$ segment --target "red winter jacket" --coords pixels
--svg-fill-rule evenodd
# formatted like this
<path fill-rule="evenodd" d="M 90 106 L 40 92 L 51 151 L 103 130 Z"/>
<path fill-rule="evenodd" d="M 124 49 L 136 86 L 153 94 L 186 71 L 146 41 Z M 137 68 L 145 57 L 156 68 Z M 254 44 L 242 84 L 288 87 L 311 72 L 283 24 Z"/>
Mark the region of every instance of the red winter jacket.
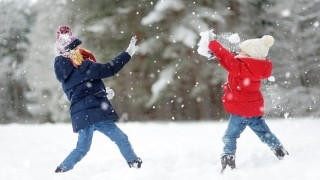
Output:
<path fill-rule="evenodd" d="M 242 116 L 246 117 L 261 116 L 264 114 L 264 102 L 263 97 L 261 91 L 260 93 L 261 79 L 267 78 L 271 75 L 272 67 L 272 62 L 269 60 L 261 60 L 249 57 L 241 56 L 243 57 L 237 56 L 226 49 L 219 43 L 215 40 L 209 43 L 209 48 L 215 55 L 219 61 L 222 66 L 229 72 L 228 77 L 228 82 L 224 84 L 224 91 L 223 102 L 225 109 L 228 113 Z"/>

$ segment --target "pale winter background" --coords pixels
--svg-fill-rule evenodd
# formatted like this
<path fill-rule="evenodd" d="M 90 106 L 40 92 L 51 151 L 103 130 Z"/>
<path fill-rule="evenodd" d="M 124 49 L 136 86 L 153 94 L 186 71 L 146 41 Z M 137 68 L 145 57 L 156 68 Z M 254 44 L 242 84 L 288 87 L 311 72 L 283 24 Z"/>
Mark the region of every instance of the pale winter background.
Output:
<path fill-rule="evenodd" d="M 212 0 L 98 0 L 94 1 L 86 0 L 0 0 L 0 112 L 1 168 L 0 179 L 122 179 L 173 179 L 207 179 L 211 178 L 242 179 L 320 179 L 315 169 L 319 167 L 319 138 L 320 98 L 319 71 L 320 33 L 319 29 L 320 15 L 320 0 L 246 0 L 228 0 L 224 1 Z M 72 27 L 75 35 L 84 42 L 84 47 L 91 50 L 96 56 L 99 62 L 107 62 L 127 48 L 130 39 L 133 35 L 137 36 L 140 48 L 136 55 L 117 76 L 105 80 L 105 84 L 114 90 L 116 95 L 111 102 L 121 117 L 120 126 L 127 132 L 138 152 L 144 159 L 143 169 L 138 171 L 127 168 L 113 145 L 98 134 L 92 152 L 73 172 L 57 176 L 53 171 L 55 167 L 75 145 L 76 134 L 72 134 L 69 112 L 69 104 L 53 72 L 55 32 L 57 27 L 66 24 Z M 272 79 L 263 81 L 262 89 L 265 99 L 267 121 L 289 150 L 290 156 L 283 161 L 278 161 L 271 152 L 250 133 L 243 135 L 237 158 L 238 170 L 221 176 L 218 172 L 220 167 L 219 160 L 222 146 L 221 138 L 226 127 L 227 116 L 221 104 L 222 91 L 221 86 L 226 80 L 226 73 L 220 66 L 217 60 L 208 60 L 197 53 L 197 44 L 200 38 L 200 33 L 214 28 L 215 33 L 237 33 L 242 41 L 246 39 L 260 37 L 265 34 L 271 34 L 275 39 L 275 43 L 268 53 L 273 63 Z"/>
<path fill-rule="evenodd" d="M 1 58 L 0 76 L 1 106 L 0 123 L 21 122 L 69 122 L 68 103 L 53 72 L 55 32 L 59 25 L 67 24 L 73 28 L 74 34 L 84 42 L 83 46 L 89 49 L 96 55 L 99 62 L 107 62 L 126 49 L 132 35 L 136 35 L 140 49 L 129 64 L 116 76 L 105 80 L 106 85 L 114 89 L 116 95 L 112 102 L 124 121 L 179 120 L 225 119 L 227 115 L 223 110 L 221 100 L 222 93 L 221 86 L 226 81 L 226 72 L 221 68 L 216 60 L 209 61 L 197 53 L 197 44 L 200 38 L 199 33 L 213 28 L 216 33 L 238 33 L 242 40 L 259 37 L 265 34 L 272 34 L 275 39 L 275 45 L 270 49 L 269 57 L 273 62 L 273 81 L 266 80 L 262 89 L 266 98 L 266 108 L 268 117 L 320 117 L 319 54 L 320 50 L 319 12 L 320 0 L 277 1 L 273 0 L 230 0 L 226 1 L 204 0 L 195 1 L 189 0 L 141 0 L 133 1 L 99 0 L 93 2 L 89 0 L 61 0 L 51 1 L 39 0 L 29 1 L 1 0 L 0 54 Z"/>

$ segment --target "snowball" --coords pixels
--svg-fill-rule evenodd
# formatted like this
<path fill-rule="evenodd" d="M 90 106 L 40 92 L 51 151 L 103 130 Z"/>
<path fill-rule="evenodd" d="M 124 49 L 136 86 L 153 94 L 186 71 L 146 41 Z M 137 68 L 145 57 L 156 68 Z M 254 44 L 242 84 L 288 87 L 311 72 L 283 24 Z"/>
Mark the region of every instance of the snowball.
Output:
<path fill-rule="evenodd" d="M 217 35 L 216 40 L 225 48 L 231 52 L 239 52 L 240 50 L 239 46 L 240 42 L 240 38 L 238 34 L 234 34 L 230 32 L 224 32 Z"/>
<path fill-rule="evenodd" d="M 273 76 L 271 76 L 267 79 L 271 82 L 275 82 L 275 77 Z"/>
<path fill-rule="evenodd" d="M 238 34 L 238 33 L 234 34 L 233 34 L 227 38 L 229 41 L 229 42 L 234 43 L 239 43 L 240 42 L 240 38 Z"/>
<path fill-rule="evenodd" d="M 106 87 L 107 98 L 110 100 L 113 99 L 114 95 L 115 97 L 115 92 L 113 91 L 114 90 L 109 87 Z"/>
<path fill-rule="evenodd" d="M 212 39 L 216 36 L 212 31 L 213 30 L 207 30 L 209 31 L 202 32 L 200 33 L 200 37 L 201 37 L 198 43 L 198 48 L 197 50 L 198 54 L 199 54 L 208 58 L 209 59 L 213 58 L 212 57 L 212 55 L 210 49 L 208 47 L 209 44 Z"/>
<path fill-rule="evenodd" d="M 239 52 L 239 48 L 240 38 L 238 34 L 234 34 L 230 32 L 222 33 L 217 35 L 212 31 L 214 30 L 207 30 L 209 31 L 201 32 L 200 35 L 201 37 L 199 42 L 198 43 L 198 48 L 197 50 L 198 54 L 199 54 L 208 58 L 209 60 L 214 58 L 214 56 L 208 47 L 210 41 L 214 40 L 214 39 L 218 41 L 221 45 L 227 49 L 232 52 Z"/>

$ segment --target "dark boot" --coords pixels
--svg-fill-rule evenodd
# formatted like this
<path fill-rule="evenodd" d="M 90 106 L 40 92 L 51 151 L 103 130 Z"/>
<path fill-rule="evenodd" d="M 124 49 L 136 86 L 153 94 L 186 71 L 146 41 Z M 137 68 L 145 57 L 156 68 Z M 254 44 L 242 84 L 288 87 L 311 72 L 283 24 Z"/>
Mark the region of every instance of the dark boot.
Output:
<path fill-rule="evenodd" d="M 142 160 L 139 158 L 137 158 L 137 159 L 131 162 L 128 162 L 129 167 L 132 168 L 133 167 L 139 169 L 137 168 L 141 168 Z"/>
<path fill-rule="evenodd" d="M 273 150 L 274 153 L 280 161 L 281 160 L 283 159 L 285 155 L 289 155 L 288 151 L 285 149 L 284 148 L 281 144 L 280 146 Z"/>
<path fill-rule="evenodd" d="M 235 163 L 235 155 L 225 155 L 221 157 L 221 161 L 222 167 L 221 173 L 223 173 L 223 171 L 227 168 L 225 167 L 230 166 L 231 169 L 235 169 L 236 168 Z"/>
<path fill-rule="evenodd" d="M 55 171 L 56 173 L 60 173 L 68 171 L 62 168 L 63 167 L 58 166 Z"/>

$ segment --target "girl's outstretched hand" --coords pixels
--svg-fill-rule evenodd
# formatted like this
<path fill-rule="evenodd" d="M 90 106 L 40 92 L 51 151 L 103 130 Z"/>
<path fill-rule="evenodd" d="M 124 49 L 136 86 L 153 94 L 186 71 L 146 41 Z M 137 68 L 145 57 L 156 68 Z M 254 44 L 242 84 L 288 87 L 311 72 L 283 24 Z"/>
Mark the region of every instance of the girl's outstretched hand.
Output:
<path fill-rule="evenodd" d="M 137 46 L 136 45 L 137 40 L 136 36 L 133 36 L 130 41 L 130 43 L 126 51 L 130 56 L 134 56 L 132 55 L 137 51 L 139 47 Z"/>

